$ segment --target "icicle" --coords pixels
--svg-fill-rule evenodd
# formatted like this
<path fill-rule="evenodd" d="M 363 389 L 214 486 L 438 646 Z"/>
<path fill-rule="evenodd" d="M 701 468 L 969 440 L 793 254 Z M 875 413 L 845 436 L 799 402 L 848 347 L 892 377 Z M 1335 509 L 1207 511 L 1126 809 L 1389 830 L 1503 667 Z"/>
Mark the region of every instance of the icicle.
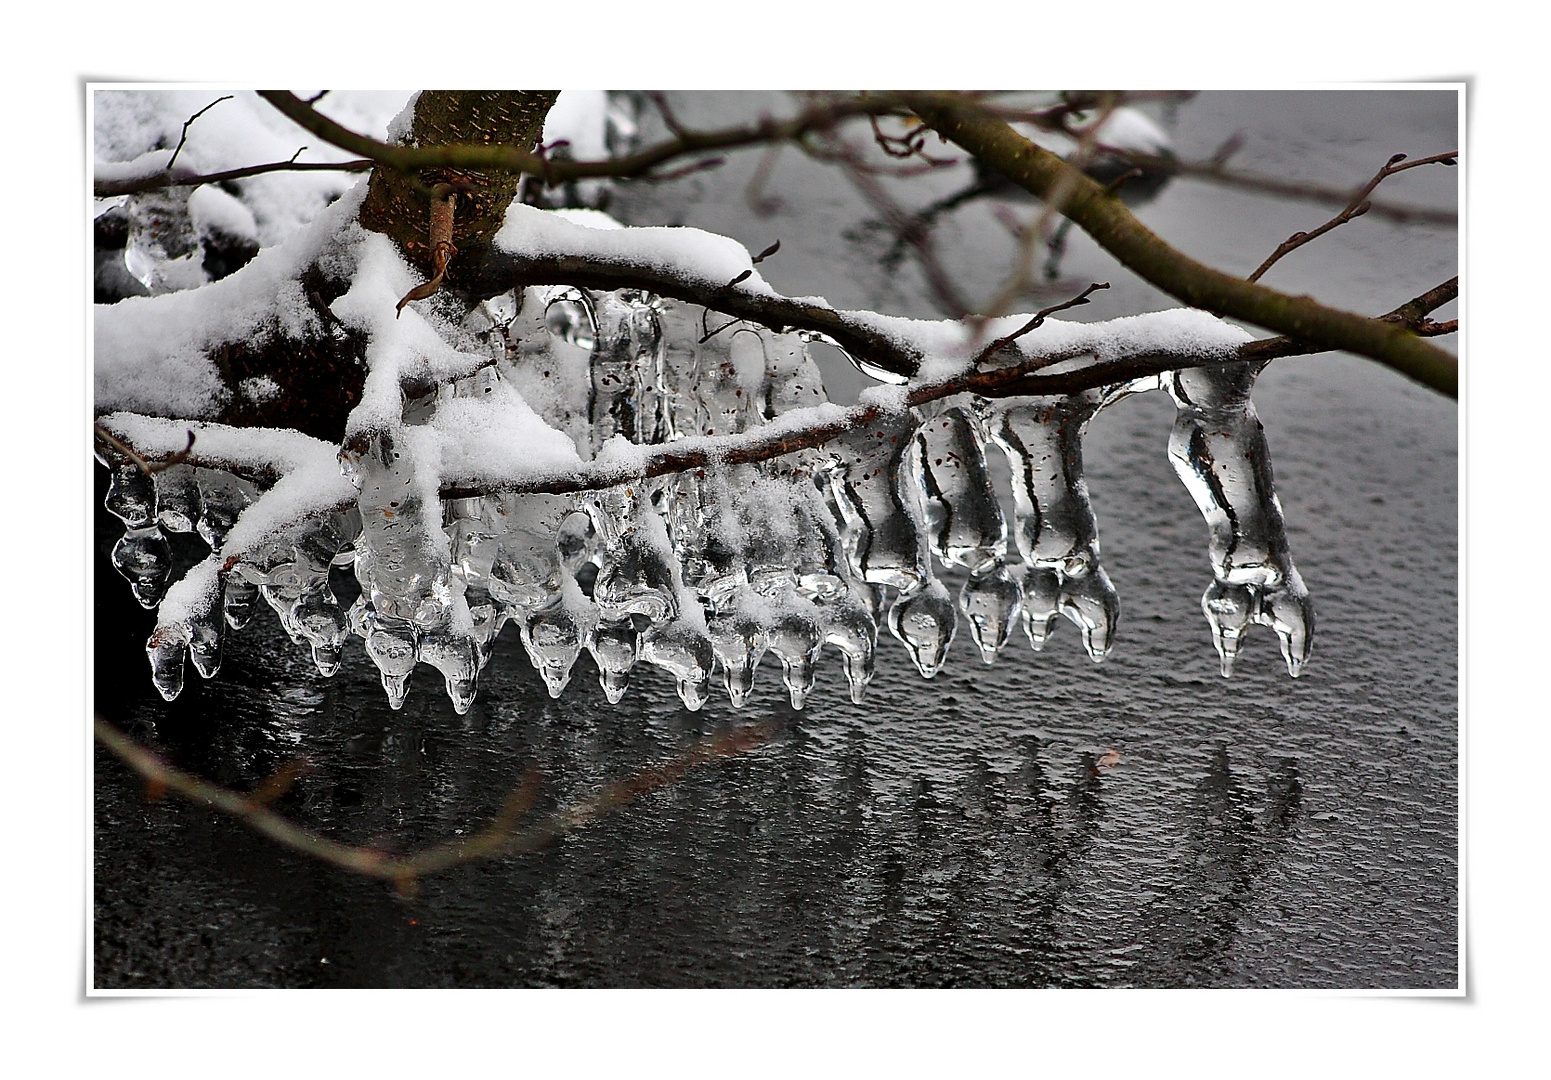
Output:
<path fill-rule="evenodd" d="M 225 623 L 232 629 L 239 630 L 244 628 L 252 618 L 253 605 L 259 594 L 258 587 L 241 574 L 233 572 L 225 576 L 223 587 L 223 611 Z"/>
<path fill-rule="evenodd" d="M 180 463 L 162 470 L 155 475 L 158 523 L 168 532 L 186 533 L 193 532 L 202 515 L 201 494 L 194 467 Z"/>
<path fill-rule="evenodd" d="M 243 510 L 259 497 L 259 489 L 250 482 L 222 470 L 197 468 L 195 473 L 200 493 L 200 513 L 196 529 L 203 540 L 214 550 L 220 550 L 228 533 Z"/>
<path fill-rule="evenodd" d="M 190 188 L 169 187 L 131 196 L 126 204 L 129 227 L 124 257 L 125 266 L 153 295 L 197 287 L 209 281 L 203 267 L 203 250 L 189 210 Z"/>
<path fill-rule="evenodd" d="M 414 466 L 393 434 L 386 431 L 372 434 L 361 452 L 342 452 L 342 460 L 359 493 L 358 502 L 362 528 L 354 567 L 364 593 L 379 614 L 409 622 L 421 630 L 443 627 L 450 617 L 452 597 L 449 585 L 450 559 L 446 536 L 442 531 L 442 508 L 434 492 L 425 494 L 416 485 Z"/>
<path fill-rule="evenodd" d="M 1007 533 L 1005 518 L 991 482 L 979 423 L 962 407 L 950 407 L 923 423 L 918 431 L 915 452 L 919 459 L 924 514 L 933 549 L 944 566 L 957 566 L 969 571 L 970 577 L 959 593 L 959 604 L 984 661 L 991 665 L 1005 644 L 1022 607 L 1022 588 L 1006 567 Z"/>
<path fill-rule="evenodd" d="M 132 593 L 141 606 L 148 609 L 156 607 L 166 589 L 171 568 L 171 551 L 159 526 L 152 525 L 144 528 L 130 528 L 112 548 L 110 559 L 115 569 L 130 582 Z"/>
<path fill-rule="evenodd" d="M 364 595 L 357 599 L 349 614 L 352 631 L 364 639 L 367 654 L 379 669 L 382 683 L 392 709 L 402 710 L 407 693 L 409 679 L 417 660 L 419 633 L 409 621 L 378 613 Z"/>
<path fill-rule="evenodd" d="M 130 529 L 143 529 L 150 526 L 155 516 L 156 491 L 153 478 L 137 464 L 130 463 L 111 466 L 109 486 L 104 502 L 105 508 L 116 516 Z"/>
<path fill-rule="evenodd" d="M 1220 658 L 1223 677 L 1230 675 L 1248 625 L 1257 623 L 1274 629 L 1290 676 L 1299 677 L 1310 653 L 1314 623 L 1314 608 L 1290 554 L 1281 506 L 1275 493 L 1267 441 L 1250 397 L 1259 368 L 1246 362 L 1174 372 L 1166 384 L 1179 409 L 1168 449 L 1171 462 L 1200 509 L 1209 527 L 1209 550 L 1214 580 L 1201 601 Z"/>
<path fill-rule="evenodd" d="M 180 694 L 184 684 L 184 663 L 188 650 L 188 639 L 186 630 L 183 626 L 174 624 L 159 624 L 148 639 L 146 649 L 152 672 L 153 684 L 165 701 L 172 701 Z"/>
<path fill-rule="evenodd" d="M 694 625 L 691 614 L 686 615 L 653 629 L 640 640 L 640 659 L 669 673 L 675 680 L 678 695 L 688 710 L 697 711 L 702 708 L 708 697 L 708 685 L 715 662 L 715 654 L 703 622 L 698 626 Z"/>
<path fill-rule="evenodd" d="M 630 619 L 611 622 L 600 622 L 589 643 L 589 649 L 599 670 L 600 683 L 610 704 L 616 704 L 622 700 L 628 685 L 630 672 L 640 655 L 639 648 L 640 632 Z"/>
<path fill-rule="evenodd" d="M 1069 397 L 1041 399 L 1000 409 L 993 417 L 992 435 L 1005 452 L 1012 470 L 1016 543 L 1025 563 L 1022 605 L 1025 629 L 1033 647 L 1040 651 L 1061 614 L 1080 628 L 1085 652 L 1097 663 L 1109 653 L 1120 612 L 1118 598 L 1101 564 L 1097 526 L 1083 473 L 1081 438 L 1087 423 L 1105 400 L 1103 392 L 1095 391 Z"/>
<path fill-rule="evenodd" d="M 559 698 L 569 681 L 573 667 L 582 650 L 590 647 L 597 623 L 596 607 L 586 598 L 569 572 L 563 572 L 561 579 L 561 591 L 547 607 L 532 610 L 523 617 L 520 626 L 522 641 L 531 661 L 542 677 L 552 698 Z"/>
<path fill-rule="evenodd" d="M 891 632 L 906 648 L 922 677 L 931 678 L 939 670 L 956 630 L 956 611 L 947 590 L 933 575 L 917 491 L 921 482 L 913 473 L 906 454 L 912 444 L 917 422 L 911 414 L 886 415 L 869 427 L 848 433 L 835 443 L 838 449 L 832 484 L 834 502 L 845 523 L 845 548 L 853 575 L 868 584 L 887 585 L 899 592 L 886 617 Z"/>
<path fill-rule="evenodd" d="M 588 421 L 591 391 L 590 356 L 594 340 L 593 322 L 580 290 L 549 287 L 531 287 L 523 290 L 520 310 L 508 328 L 507 365 L 502 366 L 503 375 L 545 422 L 570 437 L 583 457 L 591 455 L 592 444 Z"/>
<path fill-rule="evenodd" d="M 610 439 L 617 435 L 635 443 L 660 442 L 664 428 L 660 392 L 662 360 L 662 338 L 657 311 L 646 294 L 625 290 L 612 293 L 586 293 L 595 329 L 590 368 L 592 391 L 589 401 L 589 416 L 594 454 Z"/>
<path fill-rule="evenodd" d="M 435 667 L 443 674 L 446 689 L 457 715 L 465 715 L 470 709 L 477 693 L 478 649 L 472 634 L 449 626 L 426 631 L 420 638 L 418 659 Z"/>
<path fill-rule="evenodd" d="M 201 678 L 210 679 L 216 675 L 220 667 L 222 644 L 222 617 L 217 605 L 212 604 L 187 621 L 185 627 L 188 637 L 188 654 Z"/>

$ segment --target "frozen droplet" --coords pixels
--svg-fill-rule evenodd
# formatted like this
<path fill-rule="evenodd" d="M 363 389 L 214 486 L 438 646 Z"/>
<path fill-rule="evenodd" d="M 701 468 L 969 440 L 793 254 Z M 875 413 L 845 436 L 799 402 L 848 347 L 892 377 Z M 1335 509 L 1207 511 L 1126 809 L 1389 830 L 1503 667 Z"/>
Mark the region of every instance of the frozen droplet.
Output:
<path fill-rule="evenodd" d="M 447 692 L 457 715 L 465 715 L 472 706 L 477 690 L 478 661 L 475 643 L 469 635 L 445 628 L 426 632 L 420 640 L 419 659 L 437 668 L 443 674 Z"/>
<path fill-rule="evenodd" d="M 786 598 L 772 620 L 763 627 L 767 648 L 781 661 L 784 682 L 794 709 L 802 709 L 814 683 L 816 662 L 823 640 L 823 633 L 819 623 L 818 612 L 812 603 L 792 595 Z"/>
<path fill-rule="evenodd" d="M 639 633 L 629 620 L 612 623 L 600 623 L 592 638 L 589 647 L 599 670 L 600 683 L 610 704 L 617 704 L 623 697 L 628 685 L 630 672 L 638 658 Z"/>
<path fill-rule="evenodd" d="M 752 693 L 755 670 L 766 647 L 760 623 L 745 607 L 738 605 L 724 612 L 707 615 L 706 622 L 716 661 L 722 670 L 725 689 L 734 708 L 743 708 Z"/>
<path fill-rule="evenodd" d="M 1035 565 L 1026 568 L 1022 585 L 1022 612 L 1025 631 L 1035 651 L 1042 651 L 1061 611 L 1062 580 L 1059 572 L 1051 568 Z"/>
<path fill-rule="evenodd" d="M 347 617 L 324 577 L 310 583 L 300 593 L 289 612 L 289 622 L 297 627 L 303 639 L 309 644 L 315 664 L 324 677 L 332 676 L 338 669 L 348 631 Z"/>
<path fill-rule="evenodd" d="M 258 597 L 258 587 L 240 574 L 234 572 L 225 574 L 222 597 L 224 618 L 228 626 L 235 630 L 242 630 L 251 619 L 254 602 Z"/>
<path fill-rule="evenodd" d="M 825 643 L 833 645 L 841 651 L 851 700 L 857 704 L 861 703 L 874 673 L 877 627 L 872 606 L 860 595 L 872 591 L 870 586 L 854 582 L 846 592 L 818 604 Z"/>
<path fill-rule="evenodd" d="M 926 678 L 933 678 L 944 662 L 956 628 L 956 612 L 953 600 L 945 586 L 933 577 L 912 594 L 901 593 L 889 610 L 887 620 L 890 631 L 906 648 L 919 672 Z"/>
<path fill-rule="evenodd" d="M 372 620 L 365 638 L 366 651 L 380 671 L 382 682 L 392 708 L 397 711 L 402 708 L 406 697 L 409 677 L 416 663 L 417 645 L 413 629 L 409 624 L 383 619 L 379 616 Z"/>
<path fill-rule="evenodd" d="M 171 553 L 165 537 L 158 526 L 153 525 L 145 528 L 128 530 L 112 549 L 110 560 L 115 569 L 130 582 L 133 594 L 142 607 L 153 608 L 159 603 L 166 588 L 171 567 Z"/>
<path fill-rule="evenodd" d="M 144 529 L 151 524 L 155 516 L 155 503 L 156 493 L 153 479 L 136 463 L 112 466 L 108 490 L 104 502 L 105 508 L 119 518 L 129 529 Z"/>
<path fill-rule="evenodd" d="M 1015 576 L 1004 563 L 996 562 L 989 571 L 971 576 L 959 593 L 959 606 L 969 625 L 971 634 L 986 664 L 992 664 L 1007 641 L 1022 608 L 1022 591 Z"/>
<path fill-rule="evenodd" d="M 676 620 L 650 631 L 641 638 L 640 655 L 642 660 L 669 673 L 675 679 L 678 695 L 690 711 L 698 711 L 707 699 L 707 689 L 715 661 L 715 655 L 710 641 L 702 631 L 683 620 Z"/>
<path fill-rule="evenodd" d="M 573 666 L 584 646 L 586 635 L 571 606 L 558 600 L 550 607 L 527 614 L 520 626 L 522 640 L 531 661 L 542 677 L 552 698 L 559 698 L 569 680 Z"/>
<path fill-rule="evenodd" d="M 1266 593 L 1262 602 L 1265 623 L 1271 626 L 1277 636 L 1290 676 L 1299 677 L 1311 651 L 1315 617 L 1312 603 L 1296 569 L 1289 569 L 1285 587 Z"/>
<path fill-rule="evenodd" d="M 157 520 L 166 531 L 181 533 L 194 532 L 201 515 L 201 494 L 194 467 L 180 463 L 168 467 L 155 474 L 157 501 Z"/>
<path fill-rule="evenodd" d="M 222 643 L 222 617 L 216 606 L 211 606 L 190 619 L 184 626 L 188 637 L 188 654 L 201 678 L 209 679 L 216 675 L 220 667 Z"/>
<path fill-rule="evenodd" d="M 146 649 L 152 672 L 153 684 L 163 698 L 168 701 L 174 700 L 182 690 L 184 682 L 184 663 L 188 648 L 187 630 L 179 625 L 160 624 L 148 639 Z"/>
<path fill-rule="evenodd" d="M 1113 648 L 1114 632 L 1119 620 L 1120 608 L 1118 598 L 1107 574 L 1101 566 L 1095 566 L 1089 573 L 1064 579 L 1061 606 L 1061 612 L 1080 629 L 1084 648 L 1091 660 L 1101 662 Z"/>

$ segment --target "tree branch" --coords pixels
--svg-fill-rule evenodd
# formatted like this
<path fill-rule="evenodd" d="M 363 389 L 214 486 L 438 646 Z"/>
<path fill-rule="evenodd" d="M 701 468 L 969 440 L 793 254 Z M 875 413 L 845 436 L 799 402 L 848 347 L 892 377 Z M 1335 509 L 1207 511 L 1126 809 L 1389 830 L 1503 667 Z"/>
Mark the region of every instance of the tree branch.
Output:
<path fill-rule="evenodd" d="M 275 172 L 331 171 L 350 172 L 364 172 L 376 165 L 369 158 L 334 163 L 314 162 L 298 162 L 294 158 L 287 161 L 248 166 L 207 174 L 177 172 L 169 169 L 141 178 L 122 180 L 94 180 L 93 195 L 98 199 L 139 193 L 177 186 L 197 187 L 205 184 L 220 183 Z"/>
<path fill-rule="evenodd" d="M 1306 297 L 1290 296 L 1218 271 L 1184 255 L 1146 228 L 1119 200 L 1106 194 L 1103 188 L 1054 155 L 1019 135 L 1014 129 L 960 96 L 940 93 L 906 93 L 905 100 L 935 129 L 1038 197 L 1047 197 L 1060 185 L 1070 185 L 1071 192 L 1060 209 L 1122 263 L 1149 282 L 1188 304 L 1222 315 L 1245 320 L 1323 348 L 1344 350 L 1366 356 L 1452 397 L 1457 397 L 1457 359 L 1401 326 L 1331 308 Z"/>
<path fill-rule="evenodd" d="M 707 131 L 693 131 L 678 125 L 673 138 L 623 157 L 593 161 L 555 159 L 508 145 L 445 145 L 425 147 L 398 146 L 381 142 L 345 128 L 286 91 L 258 91 L 260 96 L 303 128 L 338 147 L 407 174 L 431 167 L 518 172 L 537 176 L 550 186 L 572 180 L 597 177 L 619 178 L 648 177 L 656 166 L 689 154 L 795 140 L 849 118 L 896 113 L 903 109 L 899 94 L 866 95 L 813 105 L 786 121 L 764 118 L 757 123 Z"/>
<path fill-rule="evenodd" d="M 1356 193 L 1344 209 L 1333 218 L 1314 230 L 1295 233 L 1280 245 L 1246 280 L 1257 281 L 1283 256 L 1355 218 L 1366 214 L 1373 208 L 1367 198 L 1384 179 L 1399 172 L 1421 165 L 1439 163 L 1451 166 L 1456 164 L 1458 152 L 1454 151 L 1400 164 L 1407 157 L 1403 153 L 1392 156 L 1367 184 Z"/>

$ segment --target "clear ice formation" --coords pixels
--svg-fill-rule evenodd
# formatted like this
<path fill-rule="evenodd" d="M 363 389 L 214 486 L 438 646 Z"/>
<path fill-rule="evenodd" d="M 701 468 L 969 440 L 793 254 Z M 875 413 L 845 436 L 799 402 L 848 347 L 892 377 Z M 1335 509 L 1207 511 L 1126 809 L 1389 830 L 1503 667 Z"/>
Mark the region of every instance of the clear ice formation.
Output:
<path fill-rule="evenodd" d="M 1299 677 L 1310 653 L 1315 618 L 1311 600 L 1291 557 L 1281 506 L 1275 493 L 1268 445 L 1250 395 L 1259 367 L 1243 362 L 1174 372 L 1165 384 L 1178 409 L 1169 444 L 1170 461 L 1207 521 L 1213 579 L 1201 601 L 1225 677 L 1230 676 L 1246 630 L 1252 623 L 1269 627 L 1275 632 L 1290 676 Z"/>
<path fill-rule="evenodd" d="M 353 441 L 340 462 L 358 492 L 355 504 L 278 533 L 222 570 L 208 598 L 159 623 L 146 646 L 154 685 L 169 701 L 182 691 L 186 659 L 204 679 L 218 672 L 224 634 L 245 627 L 260 596 L 325 677 L 338 671 L 349 637 L 361 639 L 394 709 L 403 707 L 415 667 L 437 669 L 457 713 L 469 710 L 498 635 L 510 621 L 552 698 L 562 695 L 583 652 L 591 657 L 607 700 L 620 702 L 639 663 L 669 674 L 686 709 L 701 709 L 718 681 L 735 708 L 750 701 L 761 660 L 774 657 L 792 708 L 807 704 L 825 648 L 838 652 L 853 702 L 861 702 L 874 671 L 879 628 L 885 625 L 927 679 L 942 669 L 961 614 L 983 661 L 995 663 L 1020 620 L 1033 649 L 1041 650 L 1063 616 L 1078 627 L 1086 654 L 1100 662 L 1113 647 L 1120 606 L 1100 559 L 1098 529 L 1083 473 L 1082 436 L 1093 414 L 1126 394 L 1165 387 L 1179 406 L 1168 457 L 1207 520 L 1213 580 L 1202 602 L 1227 677 L 1251 623 L 1273 628 L 1291 675 L 1299 675 L 1311 648 L 1313 608 L 1290 556 L 1263 431 L 1249 397 L 1257 369 L 1234 363 L 1056 398 L 946 400 L 912 411 L 885 413 L 823 446 L 763 462 L 696 470 L 577 495 L 497 493 L 447 500 L 424 488 L 407 429 L 429 422 L 443 402 L 509 383 L 548 424 L 568 435 L 584 458 L 607 452 L 616 439 L 642 445 L 704 435 L 737 435 L 828 400 L 805 334 L 774 332 L 640 292 L 532 286 L 480 304 L 463 328 L 488 349 L 494 363 L 404 405 L 402 424 Z M 142 606 L 157 609 L 173 575 L 172 534 L 191 534 L 218 554 L 242 512 L 265 495 L 260 484 L 220 469 L 179 464 L 153 473 L 107 454 L 107 507 L 126 527 L 111 556 Z M 143 206 L 135 250 L 149 283 L 184 255 L 158 244 L 155 219 Z M 1011 467 L 1011 535 L 986 455 L 994 442 Z M 362 592 L 346 611 L 329 580 L 335 572 L 352 572 Z"/>
<path fill-rule="evenodd" d="M 1092 416 L 1107 400 L 1102 390 L 1067 397 L 1021 400 L 989 409 L 991 434 L 1007 457 L 1012 473 L 1015 541 L 1023 562 L 1021 607 L 1025 632 L 1035 650 L 1042 650 L 1060 615 L 1079 627 L 1085 652 L 1097 663 L 1110 652 L 1119 615 L 1118 597 L 1101 563 L 1096 520 L 1083 473 L 1082 434 Z"/>

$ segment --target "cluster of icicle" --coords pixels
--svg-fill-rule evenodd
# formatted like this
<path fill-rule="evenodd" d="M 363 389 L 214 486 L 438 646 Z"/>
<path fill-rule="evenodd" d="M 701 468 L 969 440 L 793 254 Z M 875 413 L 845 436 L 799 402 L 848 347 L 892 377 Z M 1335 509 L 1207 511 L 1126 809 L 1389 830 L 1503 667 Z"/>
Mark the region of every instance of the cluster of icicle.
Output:
<path fill-rule="evenodd" d="M 395 709 L 402 706 L 416 664 L 438 668 L 457 712 L 467 712 L 498 633 L 510 621 L 553 697 L 563 693 L 581 652 L 590 653 L 609 701 L 618 703 L 638 662 L 668 671 L 686 708 L 701 709 L 717 675 L 735 708 L 749 700 L 759 660 L 773 654 L 794 707 L 804 706 L 824 646 L 838 651 L 855 702 L 872 678 L 880 626 L 886 626 L 925 678 L 940 670 L 961 615 L 985 662 L 995 662 L 1018 622 L 1037 651 L 1064 617 L 1076 625 L 1094 662 L 1111 650 L 1120 606 L 1100 559 L 1097 529 L 1083 474 L 1082 433 L 1096 410 L 1133 391 L 1164 387 L 1179 405 L 1169 456 L 1208 521 L 1213 580 L 1202 602 L 1226 677 L 1251 623 L 1273 628 L 1292 676 L 1309 656 L 1313 609 L 1289 553 L 1261 427 L 1248 397 L 1256 369 L 1242 364 L 1185 370 L 1157 379 L 1057 398 L 947 401 L 890 413 L 827 444 L 764 462 L 695 470 L 581 494 L 498 493 L 442 500 L 418 487 L 407 441 L 385 430 L 340 458 L 359 495 L 355 506 L 316 518 L 248 552 L 228 570 L 209 610 L 158 627 L 148 646 L 154 684 L 169 701 L 181 690 L 186 657 L 204 678 L 216 674 L 225 628 L 241 629 L 261 596 L 326 677 L 337 671 L 349 635 L 361 637 Z M 702 309 L 640 293 L 533 287 L 481 305 L 466 326 L 490 347 L 493 363 L 404 406 L 404 425 L 425 424 L 442 402 L 511 384 L 551 426 L 572 436 L 584 456 L 621 437 L 636 445 L 752 431 L 790 411 L 827 401 L 806 337 L 735 322 L 708 336 Z M 156 607 L 169 582 L 168 532 L 196 531 L 216 553 L 240 511 L 263 495 L 255 484 L 227 472 L 179 464 L 151 476 L 131 463 L 114 464 L 107 507 L 128 526 L 112 557 L 144 607 Z M 1012 539 L 986 464 L 988 443 L 1005 453 L 1012 473 Z M 346 610 L 329 584 L 331 569 L 352 569 L 362 592 Z M 955 597 L 933 562 L 964 577 Z"/>

